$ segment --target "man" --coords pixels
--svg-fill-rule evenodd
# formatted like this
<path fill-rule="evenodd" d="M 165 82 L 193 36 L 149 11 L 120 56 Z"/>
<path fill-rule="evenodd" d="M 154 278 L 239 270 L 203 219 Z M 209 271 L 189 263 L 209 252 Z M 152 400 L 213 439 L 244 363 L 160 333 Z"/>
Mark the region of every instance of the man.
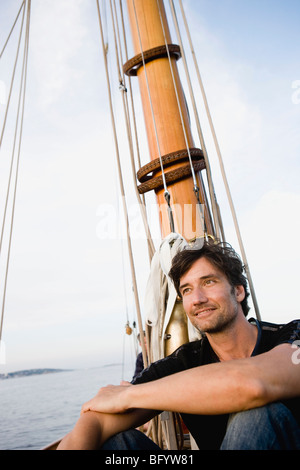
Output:
<path fill-rule="evenodd" d="M 247 303 L 248 291 L 241 261 L 231 247 L 223 244 L 205 243 L 200 250 L 186 249 L 178 253 L 174 258 L 170 274 L 178 293 L 182 298 L 184 308 L 191 322 L 204 335 L 201 340 L 186 344 L 177 349 L 172 355 L 153 364 L 135 379 L 134 384 L 124 383 L 119 386 L 108 386 L 100 389 L 97 395 L 83 406 L 81 416 L 74 429 L 61 443 L 61 448 L 89 449 L 93 448 L 126 449 L 144 449 L 153 444 L 146 437 L 138 435 L 136 430 L 122 432 L 140 425 L 163 410 L 179 412 L 198 445 L 200 449 L 300 449 L 300 366 L 297 358 L 300 335 L 300 320 L 284 325 L 275 325 L 245 319 L 249 309 Z"/>
<path fill-rule="evenodd" d="M 132 380 L 133 380 L 143 371 L 144 367 L 143 355 L 141 351 L 137 356 L 136 361 L 134 374 Z M 147 351 L 146 336 L 144 331 L 143 334 L 143 338 L 145 346 L 146 351 Z M 140 333 L 138 333 L 137 337 L 140 347 L 142 339 L 141 341 Z"/>

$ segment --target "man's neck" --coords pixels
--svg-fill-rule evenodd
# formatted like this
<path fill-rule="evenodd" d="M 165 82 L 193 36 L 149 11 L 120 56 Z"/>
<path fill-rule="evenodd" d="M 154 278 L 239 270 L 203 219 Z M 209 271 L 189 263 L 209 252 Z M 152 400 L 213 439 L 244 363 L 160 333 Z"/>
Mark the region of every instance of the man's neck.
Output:
<path fill-rule="evenodd" d="M 219 358 L 221 362 L 236 359 L 250 357 L 255 347 L 258 333 L 256 326 L 248 322 L 244 316 L 238 319 L 233 325 L 223 332 L 209 334 L 209 333 L 206 334 L 211 346 L 215 353 Z"/>

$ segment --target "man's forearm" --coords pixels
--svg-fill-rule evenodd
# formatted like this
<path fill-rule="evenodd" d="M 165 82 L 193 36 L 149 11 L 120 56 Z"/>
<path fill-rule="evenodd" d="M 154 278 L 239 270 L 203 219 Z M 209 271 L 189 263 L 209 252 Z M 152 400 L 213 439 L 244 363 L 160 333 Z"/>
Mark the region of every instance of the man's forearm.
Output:
<path fill-rule="evenodd" d="M 153 417 L 157 413 L 147 410 L 132 410 L 134 411 L 123 414 L 107 414 L 96 412 L 92 412 L 82 413 L 73 430 L 63 438 L 57 449 L 60 450 L 95 450 L 100 449 L 104 442 L 111 437 L 116 434 L 132 427 L 136 427 L 144 423 Z"/>
<path fill-rule="evenodd" d="M 211 364 L 197 367 L 150 382 L 137 385 L 106 386 L 100 389 L 97 395 L 83 406 L 83 411 L 98 411 L 104 413 L 123 413 L 134 408 L 171 411 L 198 414 L 218 414 L 235 412 L 262 406 L 270 402 L 300 396 L 300 381 L 299 366 L 294 364 L 291 358 L 293 351 L 290 344 L 283 344 L 266 353 L 254 357 Z"/>
<path fill-rule="evenodd" d="M 255 379 L 256 374 L 253 366 L 244 359 L 201 366 L 181 372 L 156 380 L 142 384 L 125 386 L 107 386 L 100 389 L 96 396 L 83 405 L 82 412 L 94 411 L 117 414 L 126 412 L 134 408 L 200 414 L 218 414 L 234 412 L 263 405 L 262 398 L 263 394 L 260 385 L 260 381 Z"/>
<path fill-rule="evenodd" d="M 194 368 L 186 371 L 171 375 L 155 381 L 133 386 L 128 389 L 127 406 L 136 406 L 140 408 L 145 408 L 196 414 L 215 414 L 230 413 L 263 405 L 263 395 L 259 381 L 255 380 L 254 375 L 244 373 L 244 363 L 237 361 L 229 361 L 231 362 L 213 364 Z"/>
<path fill-rule="evenodd" d="M 271 402 L 295 397 L 300 395 L 300 380 L 299 365 L 295 364 L 292 359 L 293 350 L 290 344 L 282 344 L 269 351 L 258 356 L 206 365 L 187 370 L 150 383 L 133 386 L 128 391 L 128 401 L 139 407 L 197 414 L 219 414 L 236 412 L 261 406 Z"/>

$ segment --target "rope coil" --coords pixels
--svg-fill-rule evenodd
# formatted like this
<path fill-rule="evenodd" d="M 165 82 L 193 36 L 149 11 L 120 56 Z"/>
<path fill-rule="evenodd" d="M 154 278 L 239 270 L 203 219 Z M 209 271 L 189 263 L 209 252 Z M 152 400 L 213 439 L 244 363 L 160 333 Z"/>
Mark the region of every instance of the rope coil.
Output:
<path fill-rule="evenodd" d="M 170 44 L 168 45 L 164 45 L 155 47 L 138 54 L 131 59 L 126 62 L 123 66 L 123 70 L 126 75 L 131 76 L 137 76 L 138 71 L 144 64 L 156 59 L 161 58 L 168 57 L 168 53 L 177 60 L 181 57 L 181 53 L 179 45 Z"/>
<path fill-rule="evenodd" d="M 161 169 L 160 164 L 160 159 L 155 159 L 148 163 L 138 170 L 137 175 L 138 180 L 142 183 L 149 180 L 153 177 L 148 174 L 154 172 Z M 185 149 L 178 151 L 166 154 L 167 155 L 162 156 L 162 161 L 164 168 L 170 165 L 175 162 L 186 161 L 188 158 L 188 151 Z M 203 159 L 203 153 L 201 149 L 191 148 L 190 153 L 192 160 L 198 160 Z"/>
<path fill-rule="evenodd" d="M 200 171 L 206 168 L 202 150 L 194 148 L 192 149 L 179 151 L 170 153 L 152 161 L 141 168 L 137 174 L 138 179 L 141 183 L 138 187 L 139 194 L 144 194 L 144 193 L 154 189 L 160 189 L 164 187 L 164 184 L 162 175 L 157 176 L 155 175 L 156 171 L 160 170 L 161 164 L 162 162 L 164 168 L 180 161 L 188 163 L 170 171 L 164 173 L 166 183 L 173 183 L 191 175 L 191 166 L 189 160 L 189 152 L 192 159 L 192 165 L 195 172 Z M 152 172 L 152 175 L 148 174 Z"/>

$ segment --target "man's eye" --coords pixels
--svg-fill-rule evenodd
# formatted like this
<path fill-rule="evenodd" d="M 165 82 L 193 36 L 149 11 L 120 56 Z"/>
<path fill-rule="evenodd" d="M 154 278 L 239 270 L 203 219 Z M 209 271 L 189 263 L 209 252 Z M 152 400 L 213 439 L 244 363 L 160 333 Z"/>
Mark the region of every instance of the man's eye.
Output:
<path fill-rule="evenodd" d="M 215 283 L 216 282 L 212 279 L 206 279 L 204 284 L 207 285 L 211 285 Z"/>
<path fill-rule="evenodd" d="M 182 290 L 182 295 L 184 295 L 188 293 L 188 291 L 189 293 L 191 289 L 190 288 L 186 288 Z"/>

